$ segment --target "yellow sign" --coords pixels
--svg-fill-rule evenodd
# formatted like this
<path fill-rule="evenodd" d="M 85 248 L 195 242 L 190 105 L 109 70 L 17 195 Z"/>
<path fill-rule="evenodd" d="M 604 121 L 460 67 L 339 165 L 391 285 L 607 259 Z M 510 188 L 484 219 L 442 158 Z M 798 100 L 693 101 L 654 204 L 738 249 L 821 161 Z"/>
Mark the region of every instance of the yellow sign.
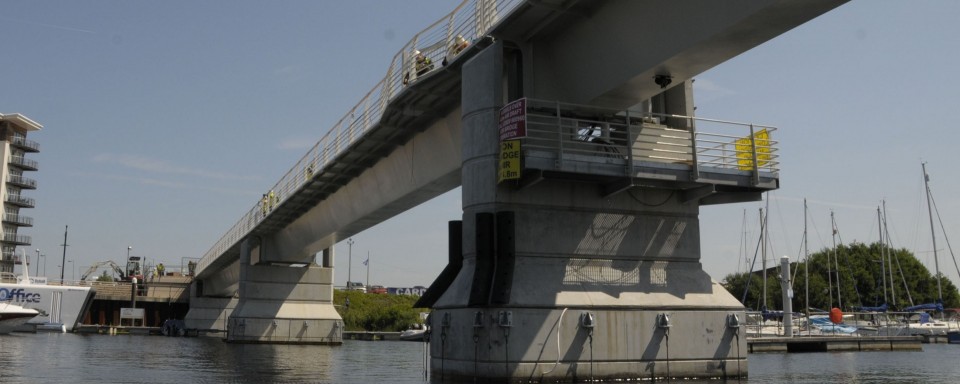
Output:
<path fill-rule="evenodd" d="M 756 147 L 757 167 L 759 168 L 767 165 L 771 158 L 771 148 L 769 138 L 769 132 L 766 128 L 754 133 L 752 138 L 749 136 L 735 140 L 735 145 L 738 168 L 742 170 L 753 170 L 754 167 L 753 156 L 754 145 Z"/>
<path fill-rule="evenodd" d="M 499 166 L 498 171 L 498 183 L 505 180 L 520 179 L 520 167 L 521 157 L 520 140 L 516 139 L 517 140 L 508 140 L 501 142 Z"/>

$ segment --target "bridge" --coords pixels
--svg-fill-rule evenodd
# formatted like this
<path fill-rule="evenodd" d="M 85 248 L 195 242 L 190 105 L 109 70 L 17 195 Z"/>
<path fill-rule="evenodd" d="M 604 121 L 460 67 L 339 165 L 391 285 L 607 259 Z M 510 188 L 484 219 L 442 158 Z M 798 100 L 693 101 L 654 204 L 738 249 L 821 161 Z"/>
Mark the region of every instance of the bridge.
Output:
<path fill-rule="evenodd" d="M 740 343 L 744 307 L 701 270 L 698 215 L 701 206 L 755 200 L 780 184 L 776 127 L 694 116 L 693 77 L 842 4 L 846 0 L 691 1 L 468 0 L 412 38 L 390 61 L 385 77 L 329 130 L 197 263 L 187 327 L 224 331 L 231 342 L 340 344 L 343 324 L 332 305 L 335 243 L 461 185 L 464 219 L 450 223 L 449 263 L 419 303 L 432 308 L 431 370 L 436 377 L 567 380 L 678 377 L 739 377 L 746 374 L 746 343 Z"/>

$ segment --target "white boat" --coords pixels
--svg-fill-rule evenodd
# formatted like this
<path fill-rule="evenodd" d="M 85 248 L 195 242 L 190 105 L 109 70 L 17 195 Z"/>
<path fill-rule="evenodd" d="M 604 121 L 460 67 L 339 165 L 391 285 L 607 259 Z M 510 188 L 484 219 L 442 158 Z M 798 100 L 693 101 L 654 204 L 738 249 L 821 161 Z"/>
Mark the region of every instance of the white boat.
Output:
<path fill-rule="evenodd" d="M 946 335 L 949 330 L 949 325 L 945 322 L 935 320 L 924 323 L 914 323 L 908 324 L 908 330 L 910 335 Z"/>
<path fill-rule="evenodd" d="M 412 328 L 402 331 L 399 337 L 400 340 L 409 341 L 421 341 L 425 338 L 426 331 L 425 327 L 423 328 Z"/>
<path fill-rule="evenodd" d="M 23 307 L 7 303 L 0 304 L 0 334 L 7 334 L 17 329 L 39 314 L 38 310 Z"/>
<path fill-rule="evenodd" d="M 428 321 L 429 313 L 425 312 L 419 314 L 420 318 L 420 322 L 414 324 L 406 330 L 402 331 L 399 337 L 400 340 L 409 341 L 422 341 L 426 337 L 429 326 L 427 325 Z"/>
<path fill-rule="evenodd" d="M 0 275 L 0 301 L 35 310 L 40 313 L 15 330 L 31 332 L 39 330 L 48 330 L 64 332 L 70 332 L 83 320 L 81 316 L 87 312 L 94 299 L 95 291 L 91 287 L 60 285 L 48 285 L 45 278 L 30 278 L 25 267 L 22 275 L 18 276 L 7 273 Z"/>

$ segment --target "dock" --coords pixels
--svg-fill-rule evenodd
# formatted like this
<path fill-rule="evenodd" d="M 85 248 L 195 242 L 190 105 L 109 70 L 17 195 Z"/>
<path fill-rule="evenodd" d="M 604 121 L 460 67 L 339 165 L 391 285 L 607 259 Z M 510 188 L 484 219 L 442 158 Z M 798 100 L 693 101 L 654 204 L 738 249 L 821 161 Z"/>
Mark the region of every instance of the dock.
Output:
<path fill-rule="evenodd" d="M 748 353 L 780 353 L 813 352 L 858 351 L 922 351 L 922 344 L 925 340 L 923 336 L 816 336 L 812 337 L 773 337 L 753 338 L 747 339 Z"/>
<path fill-rule="evenodd" d="M 122 335 L 126 334 L 131 335 L 161 335 L 161 327 L 131 326 L 96 325 L 81 325 L 75 328 L 75 332 L 81 334 L 93 334 L 116 335 Z"/>
<path fill-rule="evenodd" d="M 395 341 L 400 340 L 400 336 L 401 332 L 386 332 L 364 331 L 344 331 L 342 336 L 344 340 L 364 340 L 368 341 L 383 340 Z"/>

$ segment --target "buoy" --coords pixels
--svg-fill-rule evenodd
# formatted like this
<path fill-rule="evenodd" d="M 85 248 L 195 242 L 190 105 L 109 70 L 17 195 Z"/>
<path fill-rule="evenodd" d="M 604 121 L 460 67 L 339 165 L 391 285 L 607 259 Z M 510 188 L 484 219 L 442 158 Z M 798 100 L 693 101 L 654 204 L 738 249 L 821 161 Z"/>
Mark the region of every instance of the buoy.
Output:
<path fill-rule="evenodd" d="M 836 324 L 840 324 L 843 320 L 843 316 L 842 311 L 838 308 L 832 308 L 829 317 L 832 323 Z"/>

